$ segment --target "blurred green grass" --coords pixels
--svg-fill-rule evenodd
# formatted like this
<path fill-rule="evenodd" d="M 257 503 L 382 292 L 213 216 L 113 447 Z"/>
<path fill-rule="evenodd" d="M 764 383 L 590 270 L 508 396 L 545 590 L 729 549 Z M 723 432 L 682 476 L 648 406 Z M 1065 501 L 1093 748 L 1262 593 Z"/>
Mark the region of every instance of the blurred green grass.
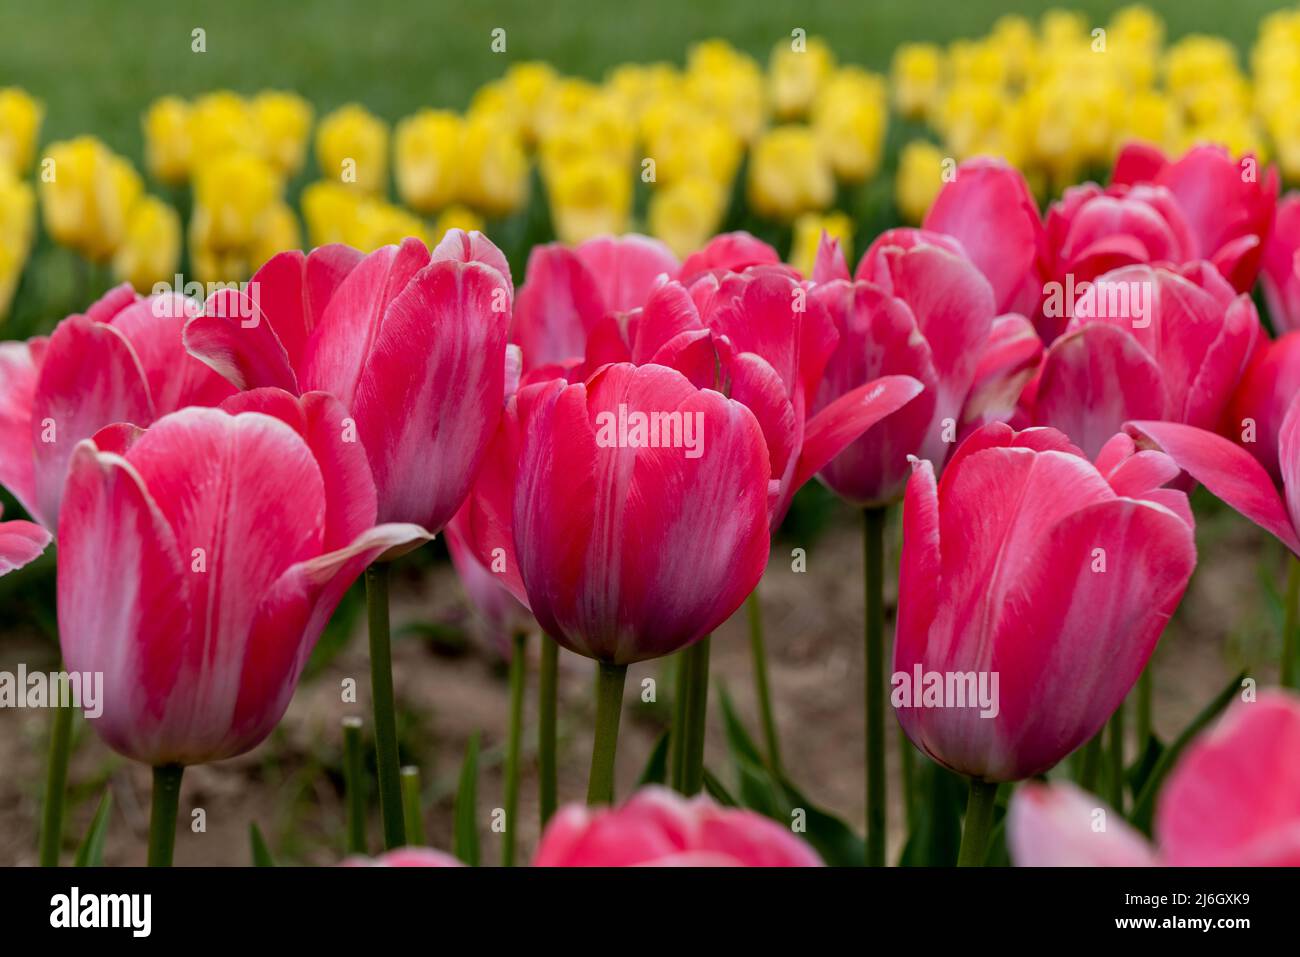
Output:
<path fill-rule="evenodd" d="M 178 0 L 2 0 L 0 11 L 0 82 L 24 86 L 46 103 L 45 141 L 92 131 L 137 162 L 142 158 L 139 118 L 147 103 L 165 93 L 192 95 L 224 87 L 248 94 L 267 87 L 297 90 L 323 111 L 355 99 L 391 121 L 424 106 L 464 107 L 476 87 L 501 75 L 511 61 L 540 58 L 573 75 L 597 78 L 618 62 L 681 61 L 690 43 L 718 35 L 762 60 L 795 26 L 826 39 L 842 59 L 884 70 L 896 45 L 911 40 L 947 41 L 984 32 L 1003 12 L 1037 16 L 1052 6 L 1081 10 L 1100 23 L 1126 3 L 1088 0 L 1058 4 L 980 0 L 861 2 L 814 0 L 656 0 L 652 4 L 582 0 L 540 4 L 532 0 L 497 0 L 472 4 L 422 0 L 223 0 L 215 4 Z M 1282 6 L 1268 0 L 1160 0 L 1149 5 L 1166 19 L 1171 40 L 1190 32 L 1215 32 L 1248 49 L 1261 16 Z M 507 52 L 496 55 L 489 48 L 490 32 L 498 26 L 507 30 Z M 206 29 L 207 53 L 191 53 L 191 30 Z"/>

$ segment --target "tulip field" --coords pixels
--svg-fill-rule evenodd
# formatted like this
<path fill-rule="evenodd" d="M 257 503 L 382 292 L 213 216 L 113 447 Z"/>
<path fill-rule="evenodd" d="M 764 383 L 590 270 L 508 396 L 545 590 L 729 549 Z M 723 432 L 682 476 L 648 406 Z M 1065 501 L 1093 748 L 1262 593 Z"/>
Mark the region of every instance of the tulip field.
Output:
<path fill-rule="evenodd" d="M 1078 9 L 970 4 L 611 6 L 344 4 L 101 5 L 64 0 L 7 11 L 0 42 L 0 865 L 285 867 L 1248 868 L 1300 866 L 1300 7 L 1084 4 Z M 97 897 L 64 880 L 49 905 L 50 928 L 106 926 Z M 1234 892 L 1182 913 L 1180 927 L 1250 927 L 1249 901 Z M 1165 904 L 1135 877 L 1102 918 Z"/>

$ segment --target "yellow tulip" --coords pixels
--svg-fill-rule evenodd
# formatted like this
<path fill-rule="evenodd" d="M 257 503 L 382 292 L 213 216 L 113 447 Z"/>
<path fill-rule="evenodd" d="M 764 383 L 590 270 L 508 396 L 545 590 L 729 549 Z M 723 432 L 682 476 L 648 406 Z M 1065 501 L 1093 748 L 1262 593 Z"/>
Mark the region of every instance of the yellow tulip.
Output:
<path fill-rule="evenodd" d="M 1046 47 L 1055 49 L 1083 42 L 1088 36 L 1088 21 L 1082 13 L 1060 9 L 1051 9 L 1044 13 L 1040 21 L 1040 27 L 1043 43 Z"/>
<path fill-rule="evenodd" d="M 825 215 L 810 213 L 799 216 L 794 225 L 790 264 L 806 277 L 812 277 L 817 253 L 823 232 L 839 241 L 846 263 L 852 262 L 852 249 L 854 225 L 848 214 L 837 211 Z"/>
<path fill-rule="evenodd" d="M 395 175 L 398 193 L 403 202 L 422 213 L 432 213 L 457 199 L 459 189 L 458 170 L 462 162 L 462 145 L 464 137 L 464 122 L 452 111 L 426 109 L 404 119 L 397 125 L 394 140 Z"/>
<path fill-rule="evenodd" d="M 467 123 L 464 129 L 459 162 L 461 190 L 460 199 L 490 216 L 499 217 L 513 212 L 527 204 L 529 192 L 529 163 L 522 144 L 513 130 L 486 119 L 476 119 Z"/>
<path fill-rule="evenodd" d="M 749 169 L 748 194 L 751 206 L 759 215 L 783 221 L 791 221 L 801 213 L 825 209 L 834 200 L 835 184 L 830 163 L 812 130 L 807 127 L 789 125 L 774 128 L 763 135 L 753 147 Z"/>
<path fill-rule="evenodd" d="M 514 64 L 507 70 L 502 82 L 502 88 L 512 106 L 518 131 L 526 144 L 530 146 L 535 144 L 541 132 L 537 122 L 540 110 L 551 94 L 559 76 L 549 64 L 538 61 L 528 61 Z"/>
<path fill-rule="evenodd" d="M 777 117 L 783 121 L 802 118 L 811 107 L 822 87 L 830 77 L 836 66 L 835 55 L 820 38 L 800 38 L 778 41 L 769 59 L 769 85 L 771 101 Z"/>
<path fill-rule="evenodd" d="M 363 199 L 359 206 L 353 234 L 348 243 L 365 252 L 371 252 L 384 246 L 398 244 L 407 237 L 416 237 L 429 246 L 431 238 L 427 225 L 418 216 L 399 206 L 372 199 Z"/>
<path fill-rule="evenodd" d="M 35 197 L 31 185 L 19 179 L 4 166 L 0 166 L 0 319 L 6 318 L 28 257 L 34 233 Z"/>
<path fill-rule="evenodd" d="M 920 224 L 944 183 L 943 177 L 945 157 L 940 148 L 927 141 L 915 140 L 905 145 L 900 152 L 895 184 L 895 202 L 905 221 L 914 224 Z"/>
<path fill-rule="evenodd" d="M 191 145 L 192 166 L 231 152 L 248 152 L 259 153 L 263 152 L 262 135 L 250 104 L 242 97 L 230 91 L 219 91 L 196 98 L 189 111 L 189 134 Z"/>
<path fill-rule="evenodd" d="M 483 232 L 485 228 L 485 221 L 476 212 L 464 206 L 458 205 L 452 205 L 444 209 L 435 222 L 430 234 L 433 244 L 440 242 L 447 232 L 452 229 L 460 229 L 466 232 L 475 231 Z"/>
<path fill-rule="evenodd" d="M 680 102 L 684 95 L 684 79 L 679 70 L 671 64 L 665 63 L 623 64 L 611 70 L 606 79 L 606 88 L 626 104 L 633 117 L 639 121 L 647 108 L 665 98 L 672 98 Z"/>
<path fill-rule="evenodd" d="M 174 96 L 165 96 L 152 103 L 142 120 L 145 142 L 146 167 L 155 179 L 173 185 L 185 182 L 190 174 L 192 151 L 190 105 L 182 99 Z"/>
<path fill-rule="evenodd" d="M 724 120 L 742 141 L 749 143 L 757 137 L 764 124 L 766 109 L 762 72 L 755 60 L 736 50 L 724 40 L 714 39 L 695 44 L 688 53 L 685 87 L 686 96 L 701 109 L 706 110 Z"/>
<path fill-rule="evenodd" d="M 113 259 L 113 270 L 117 280 L 128 282 L 140 293 L 149 293 L 157 283 L 170 282 L 178 270 L 181 247 L 181 222 L 178 214 L 170 205 L 153 196 L 145 196 L 134 205 L 128 217 L 124 239 Z"/>
<path fill-rule="evenodd" d="M 1123 8 L 1113 15 L 1107 28 L 1108 52 L 1115 49 L 1131 48 L 1152 57 L 1157 53 L 1163 44 L 1164 36 L 1164 24 L 1161 18 L 1148 7 L 1139 4 Z"/>
<path fill-rule="evenodd" d="M 717 230 L 726 211 L 727 193 L 715 180 L 701 176 L 687 176 L 654 192 L 650 198 L 648 209 L 648 227 L 651 235 L 667 244 L 676 255 L 683 258 L 703 247 Z"/>
<path fill-rule="evenodd" d="M 654 161 L 654 182 L 663 188 L 684 178 L 698 176 L 708 178 L 721 185 L 730 185 L 742 158 L 743 145 L 732 129 L 718 117 L 703 115 L 683 103 L 664 100 L 648 108 L 645 118 L 645 141 L 646 157 Z"/>
<path fill-rule="evenodd" d="M 254 242 L 251 247 L 249 275 L 253 274 L 262 265 L 279 252 L 302 248 L 301 233 L 297 219 L 292 210 L 286 203 L 276 202 L 265 212 Z"/>
<path fill-rule="evenodd" d="M 907 118 L 918 119 L 930 116 L 938 106 L 942 95 L 944 62 L 943 53 L 937 45 L 925 43 L 910 43 L 899 46 L 894 52 L 891 68 L 891 80 L 896 108 Z"/>
<path fill-rule="evenodd" d="M 823 150 L 828 157 L 837 176 L 847 182 L 861 182 L 875 174 L 879 168 L 885 138 L 888 110 L 882 79 L 857 68 L 847 68 L 838 73 L 825 85 L 814 106 L 812 123 Z"/>
<path fill-rule="evenodd" d="M 43 106 L 19 87 L 0 88 L 0 165 L 19 175 L 26 173 L 30 167 L 34 156 L 43 116 Z"/>
<path fill-rule="evenodd" d="M 278 91 L 264 91 L 253 98 L 251 107 L 259 131 L 264 155 L 286 177 L 296 175 L 302 168 L 314 113 L 312 106 L 304 99 L 296 94 Z"/>
<path fill-rule="evenodd" d="M 381 194 L 386 190 L 387 175 L 388 128 L 384 122 L 357 104 L 347 104 L 321 119 L 316 136 L 316 155 L 323 176 L 349 185 L 371 194 Z"/>
<path fill-rule="evenodd" d="M 281 199 L 282 182 L 276 169 L 260 157 L 250 152 L 235 152 L 219 156 L 201 164 L 195 172 L 194 187 L 195 220 L 202 218 L 200 232 L 202 245 L 219 250 L 247 249 L 255 242 L 267 211 Z"/>
<path fill-rule="evenodd" d="M 1126 142 L 1137 141 L 1149 143 L 1169 152 L 1176 151 L 1183 135 L 1182 113 L 1175 102 L 1165 94 L 1157 92 L 1146 92 L 1133 95 L 1126 104 L 1121 121 L 1117 127 L 1112 152 L 1116 153 Z"/>
<path fill-rule="evenodd" d="M 554 169 L 547 182 L 552 218 L 556 234 L 562 242 L 575 244 L 601 235 L 627 232 L 633 193 L 631 176 L 628 169 L 603 157 L 592 156 Z"/>
<path fill-rule="evenodd" d="M 47 232 L 60 244 L 70 247 L 92 261 L 101 262 L 110 258 L 124 239 L 128 212 L 143 193 L 143 182 L 127 160 L 114 154 L 100 141 L 92 137 L 80 137 L 51 145 L 45 158 L 51 162 L 49 176 L 42 176 L 40 185 L 42 212 Z"/>
<path fill-rule="evenodd" d="M 358 191 L 344 186 L 335 180 L 319 180 L 304 188 L 301 197 L 301 205 L 310 244 L 314 247 L 336 243 L 348 243 L 355 233 L 355 224 L 363 198 Z"/>

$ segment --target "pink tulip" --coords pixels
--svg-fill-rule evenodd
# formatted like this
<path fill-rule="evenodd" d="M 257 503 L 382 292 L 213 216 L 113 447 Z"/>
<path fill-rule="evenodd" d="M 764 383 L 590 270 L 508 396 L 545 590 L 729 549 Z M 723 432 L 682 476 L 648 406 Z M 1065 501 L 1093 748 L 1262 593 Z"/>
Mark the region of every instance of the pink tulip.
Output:
<path fill-rule="evenodd" d="M 917 462 L 906 492 L 893 699 L 902 727 L 915 745 L 952 770 L 988 781 L 1017 780 L 1045 771 L 1098 732 L 1136 681 L 1187 584 L 1195 564 L 1192 518 L 1184 493 L 1160 487 L 1179 473 L 1168 456 L 1136 450 L 1132 440 L 1121 434 L 1108 443 L 1093 465 L 1055 429 L 1017 431 L 994 423 L 972 434 L 957 450 L 937 485 L 931 462 Z M 984 682 L 985 703 L 920 697 L 937 674 L 946 686 L 952 675 Z"/>
<path fill-rule="evenodd" d="M 911 376 L 925 387 L 918 397 L 843 450 L 820 471 L 821 479 L 842 498 L 861 506 L 885 504 L 898 499 L 908 478 L 908 455 L 921 455 L 940 469 L 965 428 L 1010 412 L 1021 386 L 1032 373 L 1042 348 L 1027 321 L 1019 315 L 996 316 L 993 289 L 953 239 L 915 230 L 895 230 L 881 236 L 865 254 L 856 272 L 856 281 L 835 280 L 814 286 L 808 298 L 829 313 L 840 336 L 810 408 L 819 415 L 862 385 L 885 376 Z M 826 272 L 839 274 L 840 270 L 825 266 Z"/>
<path fill-rule="evenodd" d="M 306 256 L 296 251 L 275 255 L 254 277 L 247 292 L 223 290 L 210 297 L 203 313 L 186 324 L 184 341 L 189 350 L 240 388 L 275 386 L 295 394 L 316 390 L 332 393 L 348 408 L 368 457 L 378 492 L 380 520 L 416 522 L 432 532 L 440 531 L 464 500 L 499 417 L 506 372 L 506 342 L 512 291 L 504 256 L 481 234 L 452 230 L 432 254 L 415 238 L 364 256 L 344 246 L 325 246 Z"/>
<path fill-rule="evenodd" d="M 34 523 L 22 520 L 0 521 L 0 577 L 21 568 L 33 561 L 42 554 L 52 538 L 47 530 Z"/>
<path fill-rule="evenodd" d="M 1224 419 L 1230 399 L 1263 335 L 1255 308 L 1248 295 L 1237 295 L 1215 270 L 1202 263 L 1177 272 L 1150 266 L 1128 266 L 1103 275 L 1079 303 L 1065 333 L 1051 345 L 1044 360 L 1040 379 L 1024 400 L 1035 423 L 1060 429 L 1091 456 L 1130 419 L 1162 419 L 1216 430 Z"/>
<path fill-rule="evenodd" d="M 375 525 L 377 496 L 363 449 L 349 434 L 346 409 L 332 396 L 311 391 L 298 399 L 279 390 L 262 389 L 233 396 L 219 409 L 190 408 L 163 417 L 146 431 L 115 427 L 79 444 L 72 457 L 59 528 L 59 621 L 63 654 L 69 669 L 104 673 L 104 711 L 93 724 L 107 743 L 121 754 L 155 766 L 215 761 L 247 751 L 266 737 L 283 714 L 308 655 L 342 594 L 368 563 L 386 550 L 429 539 L 417 525 Z"/>
<path fill-rule="evenodd" d="M 110 291 L 85 312 L 62 319 L 50 337 L 0 344 L 0 481 L 45 528 L 56 529 L 68 463 L 78 442 L 119 420 L 146 427 L 158 417 L 189 405 L 214 405 L 235 391 L 231 386 L 184 352 L 181 336 L 185 321 L 198 310 L 198 304 L 180 295 L 139 297 L 125 284 Z"/>
<path fill-rule="evenodd" d="M 1279 539 L 1292 552 L 1300 558 L 1300 397 L 1296 395 L 1284 417 L 1276 438 L 1281 486 L 1276 485 L 1264 465 L 1242 446 L 1211 432 L 1178 423 L 1150 421 L 1133 421 L 1126 427 L 1136 435 L 1149 440 L 1171 457 L 1180 468 L 1235 510 Z"/>
<path fill-rule="evenodd" d="M 1247 154 L 1236 162 L 1221 145 L 1199 145 L 1188 150 L 1179 160 L 1171 162 L 1154 147 L 1135 143 L 1121 150 L 1112 175 L 1112 185 L 1132 187 L 1147 183 L 1170 192 L 1194 241 L 1188 259 L 1208 260 L 1238 293 L 1250 292 L 1259 271 L 1273 221 L 1279 186 L 1276 167 L 1261 171 L 1253 154 Z"/>
<path fill-rule="evenodd" d="M 372 858 L 357 856 L 349 857 L 341 862 L 339 866 L 348 867 L 463 867 L 463 863 L 450 854 L 432 848 L 422 847 L 401 847 Z"/>
<path fill-rule="evenodd" d="M 907 376 L 887 376 L 857 384 L 813 415 L 811 406 L 839 337 L 832 315 L 815 288 L 812 293 L 781 270 L 758 265 L 743 272 L 704 276 L 689 287 L 669 281 L 653 291 L 643 309 L 601 325 L 590 347 L 587 368 L 609 361 L 660 364 L 682 371 L 698 388 L 713 388 L 751 408 L 763 429 L 772 477 L 770 523 L 774 530 L 784 518 L 797 490 L 867 430 L 911 401 L 922 390 L 919 382 Z"/>
<path fill-rule="evenodd" d="M 662 787 L 644 787 L 618 808 L 589 808 L 574 804 L 561 808 L 548 824 L 535 856 L 534 867 L 706 866 L 711 867 L 819 867 L 823 862 L 810 847 L 777 822 L 747 810 L 722 808 L 703 795 L 688 799 Z"/>
<path fill-rule="evenodd" d="M 991 284 L 996 312 L 1034 315 L 1042 292 L 1042 271 L 1046 256 L 1045 237 L 1037 206 L 1021 173 L 1000 159 L 978 156 L 959 165 L 955 178 L 941 189 L 923 222 L 925 232 L 940 233 L 955 239 L 974 264 Z M 865 278 L 860 267 L 858 278 Z"/>
<path fill-rule="evenodd" d="M 1291 192 L 1278 204 L 1272 229 L 1264 248 L 1260 279 L 1274 329 L 1279 334 L 1288 331 L 1300 331 L 1300 261 L 1296 258 L 1300 250 L 1300 193 Z"/>
<path fill-rule="evenodd" d="M 1014 794 L 1008 817 L 1008 837 L 1013 861 L 1020 866 L 1136 866 L 1147 865 L 1216 867 L 1233 866 L 1300 866 L 1300 698 L 1288 691 L 1263 691 L 1256 701 L 1236 703 L 1214 729 L 1197 739 L 1178 763 L 1160 794 L 1155 821 L 1155 849 L 1098 799 L 1068 784 L 1025 785 Z M 1096 830 L 1097 810 L 1105 810 L 1106 828 Z"/>
<path fill-rule="evenodd" d="M 525 282 L 520 291 L 511 332 L 511 341 L 521 345 L 525 370 L 576 360 L 585 356 L 588 338 L 596 324 L 608 314 L 626 312 L 642 305 L 662 275 L 674 279 L 679 269 L 677 260 L 663 243 L 641 235 L 592 239 L 572 249 L 557 243 L 537 246 L 530 252 Z"/>
<path fill-rule="evenodd" d="M 656 365 L 607 365 L 584 383 L 549 382 L 521 390 L 517 402 L 522 439 L 513 505 L 513 539 L 527 601 L 543 631 L 566 648 L 608 664 L 621 665 L 669 654 L 708 634 L 735 611 L 760 579 L 768 556 L 769 458 L 759 423 L 747 406 L 709 390 L 696 389 L 680 372 Z"/>
<path fill-rule="evenodd" d="M 684 283 L 690 284 L 705 275 L 719 275 L 731 272 L 740 273 L 753 266 L 781 266 L 781 259 L 776 250 L 765 242 L 744 231 L 718 234 L 702 249 L 688 256 L 681 268 L 680 277 Z"/>
<path fill-rule="evenodd" d="M 1225 433 L 1235 438 L 1265 466 L 1275 484 L 1281 484 L 1282 475 L 1279 457 L 1278 440 L 1286 413 L 1296 396 L 1300 394 L 1300 329 L 1265 344 L 1257 349 L 1233 396 L 1225 423 Z"/>
<path fill-rule="evenodd" d="M 454 568 L 471 605 L 483 619 L 487 640 L 493 650 L 506 660 L 512 655 L 512 638 L 534 631 L 536 626 L 529 609 L 504 585 L 500 576 L 513 558 L 513 548 L 508 552 L 502 550 L 495 564 L 498 571 L 480 561 L 475 549 L 471 531 L 464 526 L 470 522 L 474 496 L 473 492 L 445 530 L 445 539 Z M 490 545 L 487 550 L 491 555 L 492 549 Z"/>

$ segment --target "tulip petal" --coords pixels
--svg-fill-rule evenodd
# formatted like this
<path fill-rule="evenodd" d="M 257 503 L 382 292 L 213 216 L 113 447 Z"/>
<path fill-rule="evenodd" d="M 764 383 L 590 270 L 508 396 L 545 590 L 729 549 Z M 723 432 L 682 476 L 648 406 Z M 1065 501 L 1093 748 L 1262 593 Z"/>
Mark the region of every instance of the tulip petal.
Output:
<path fill-rule="evenodd" d="M 68 463 L 78 442 L 91 436 L 102 427 L 120 421 L 146 425 L 153 421 L 155 413 L 144 371 L 126 337 L 111 325 L 73 316 L 62 321 L 52 334 L 38 377 L 31 422 L 38 519 L 49 529 L 56 526 Z"/>
<path fill-rule="evenodd" d="M 118 311 L 111 320 L 112 327 L 123 335 L 131 345 L 145 374 L 156 415 L 162 415 L 189 405 L 214 405 L 235 392 L 235 387 L 202 362 L 186 352 L 183 335 L 186 324 L 201 309 L 197 303 L 179 294 L 143 298 Z"/>
<path fill-rule="evenodd" d="M 481 264 L 443 261 L 428 264 L 391 304 L 360 380 L 352 407 L 379 493 L 379 516 L 382 521 L 414 520 L 435 534 L 450 520 L 465 499 L 500 416 L 504 390 L 505 348 L 510 312 L 498 308 L 498 296 L 506 280 L 495 270 Z"/>
<path fill-rule="evenodd" d="M 0 342 L 0 482 L 33 517 L 38 517 L 32 418 L 40 366 L 43 361 L 47 340 L 42 337 L 25 342 Z"/>
<path fill-rule="evenodd" d="M 911 376 L 886 376 L 852 390 L 822 409 L 806 423 L 798 464 L 792 482 L 792 489 L 797 490 L 849 445 L 882 420 L 907 404 L 924 390 L 922 384 Z"/>
<path fill-rule="evenodd" d="M 224 289 L 213 293 L 205 303 L 202 314 L 189 320 L 183 329 L 183 344 L 191 356 L 203 363 L 238 389 L 273 387 L 296 393 L 299 389 L 298 380 L 287 353 L 265 312 L 257 303 L 238 290 Z M 268 263 L 264 271 L 290 254 L 285 253 Z"/>
<path fill-rule="evenodd" d="M 663 242 L 645 236 L 631 234 L 620 237 L 601 237 L 589 240 L 576 247 L 575 253 L 597 282 L 605 309 L 611 311 L 626 311 L 643 305 L 662 274 L 674 280 L 679 270 L 678 260 Z"/>
<path fill-rule="evenodd" d="M 1122 815 L 1107 806 L 1097 798 L 1068 782 L 1058 782 L 1048 785 L 1027 782 L 1013 794 L 1007 817 L 1007 838 L 1013 864 L 1023 867 L 1132 867 L 1152 866 L 1157 863 L 1153 850 L 1143 837 L 1123 820 Z"/>
<path fill-rule="evenodd" d="M 1162 852 L 1171 866 L 1300 866 L 1300 702 L 1293 693 L 1272 690 L 1261 692 L 1255 702 L 1237 702 L 1211 732 L 1194 742 L 1171 774 L 1159 799 L 1155 829 Z"/>
<path fill-rule="evenodd" d="M 1043 354 L 1043 345 L 1032 324 L 1025 317 L 1014 314 L 1005 314 L 995 319 L 975 370 L 972 383 L 962 411 L 963 423 L 984 423 L 995 420 L 1004 421 L 1012 416 L 1025 386 L 1037 371 Z"/>
<path fill-rule="evenodd" d="M 429 252 L 418 239 L 408 238 L 398 246 L 386 246 L 365 257 L 340 283 L 304 347 L 298 378 L 302 391 L 318 390 L 333 393 L 346 407 L 355 410 L 359 383 L 368 370 L 370 357 L 392 302 L 401 294 L 411 280 L 429 261 Z"/>
<path fill-rule="evenodd" d="M 1190 426 L 1170 422 L 1134 421 L 1128 427 L 1149 438 L 1197 481 L 1241 514 L 1275 536 L 1294 553 L 1300 556 L 1300 541 L 1294 520 L 1288 514 L 1287 507 L 1265 470 L 1250 453 L 1221 436 Z"/>
<path fill-rule="evenodd" d="M 522 348 L 525 368 L 566 361 L 585 354 L 587 338 L 595 326 L 606 315 L 603 297 L 595 278 L 574 251 L 558 244 L 534 246 L 529 256 L 525 281 L 516 300 L 510 339 Z"/>
<path fill-rule="evenodd" d="M 52 539 L 49 531 L 34 523 L 21 520 L 0 522 L 0 576 L 19 569 L 33 561 L 42 554 Z"/>
<path fill-rule="evenodd" d="M 133 467 L 119 456 L 99 453 L 90 441 L 79 443 L 69 463 L 66 499 L 58 530 L 59 628 L 64 663 L 70 671 L 102 672 L 105 706 L 95 728 L 113 749 L 148 764 L 159 764 L 185 757 L 174 745 L 170 723 L 176 710 L 174 688 L 196 664 L 191 659 L 191 590 L 196 576 L 186 574 L 173 531 Z"/>
<path fill-rule="evenodd" d="M 512 300 L 514 296 L 514 286 L 508 261 L 499 248 L 479 230 L 466 231 L 461 229 L 454 228 L 448 230 L 442 239 L 432 251 L 430 258 L 431 262 L 450 260 L 464 263 L 477 262 L 496 270 L 501 276 Z"/>
<path fill-rule="evenodd" d="M 1036 397 L 1034 421 L 1063 431 L 1091 458 L 1095 458 L 1107 442 L 1130 419 L 1164 417 L 1167 406 L 1162 374 L 1149 354 L 1125 331 L 1099 323 L 1090 323 L 1058 339 L 1047 352 Z"/>

